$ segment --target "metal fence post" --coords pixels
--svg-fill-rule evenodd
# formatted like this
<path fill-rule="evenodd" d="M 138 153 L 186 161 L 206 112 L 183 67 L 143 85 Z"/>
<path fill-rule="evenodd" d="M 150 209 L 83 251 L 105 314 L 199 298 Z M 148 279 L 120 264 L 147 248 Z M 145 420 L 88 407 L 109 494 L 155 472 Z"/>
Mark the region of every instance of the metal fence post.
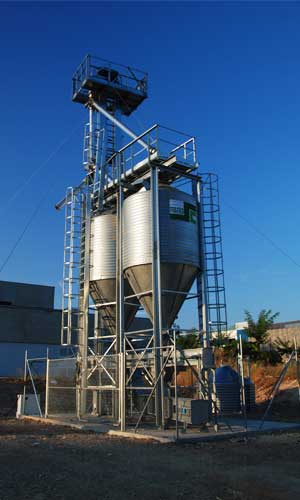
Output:
<path fill-rule="evenodd" d="M 24 361 L 24 379 L 23 394 L 22 411 L 22 415 L 26 414 L 25 413 L 25 408 L 26 390 L 27 372 L 27 366 L 28 352 L 26 348 L 25 352 Z"/>
<path fill-rule="evenodd" d="M 48 348 L 47 350 L 46 369 L 46 385 L 45 404 L 45 418 L 48 418 L 49 400 L 49 360 L 50 362 L 48 355 Z"/>

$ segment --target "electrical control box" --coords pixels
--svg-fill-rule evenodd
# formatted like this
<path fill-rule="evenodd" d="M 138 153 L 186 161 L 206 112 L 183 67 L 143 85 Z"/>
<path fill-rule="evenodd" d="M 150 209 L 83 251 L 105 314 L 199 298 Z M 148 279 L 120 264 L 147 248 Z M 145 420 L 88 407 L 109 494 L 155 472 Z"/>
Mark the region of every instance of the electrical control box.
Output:
<path fill-rule="evenodd" d="M 215 362 L 212 348 L 210 347 L 204 347 L 203 349 L 202 347 L 200 352 L 201 358 L 201 368 L 205 370 L 215 368 Z"/>
<path fill-rule="evenodd" d="M 23 415 L 24 415 L 40 416 L 40 411 L 39 407 L 40 401 L 40 397 L 39 395 L 35 396 L 35 394 L 28 394 L 24 396 L 23 394 L 18 394 L 17 397 L 17 408 L 16 417 L 18 418 Z"/>
<path fill-rule="evenodd" d="M 188 398 L 178 398 L 178 421 L 183 422 L 187 424 L 194 425 L 200 425 L 209 422 L 209 401 L 205 400 L 196 399 Z M 176 413 L 175 398 L 173 398 L 173 420 L 176 420 Z"/>

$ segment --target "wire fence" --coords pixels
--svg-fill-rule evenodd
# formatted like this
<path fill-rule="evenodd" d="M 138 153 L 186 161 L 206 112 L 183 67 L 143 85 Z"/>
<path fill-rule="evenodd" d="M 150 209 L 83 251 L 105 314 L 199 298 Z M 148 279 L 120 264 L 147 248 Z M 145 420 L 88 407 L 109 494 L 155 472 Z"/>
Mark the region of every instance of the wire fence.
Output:
<path fill-rule="evenodd" d="M 46 399 L 45 415 L 50 416 L 66 414 L 72 414 L 76 415 L 76 383 L 77 371 L 76 358 L 65 358 L 61 359 L 47 359 L 47 376 Z"/>

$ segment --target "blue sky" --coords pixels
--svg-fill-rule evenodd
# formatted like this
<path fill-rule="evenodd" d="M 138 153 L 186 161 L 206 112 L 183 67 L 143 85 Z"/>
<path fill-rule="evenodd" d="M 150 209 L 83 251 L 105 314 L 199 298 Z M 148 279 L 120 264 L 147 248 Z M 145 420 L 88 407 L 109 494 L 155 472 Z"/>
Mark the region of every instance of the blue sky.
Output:
<path fill-rule="evenodd" d="M 54 205 L 64 194 L 66 186 L 76 184 L 84 174 L 81 165 L 83 129 L 86 118 L 85 109 L 70 101 L 72 72 L 88 52 L 118 62 L 134 66 L 149 72 L 149 98 L 127 123 L 138 132 L 156 122 L 197 135 L 201 170 L 217 172 L 220 178 L 224 257 L 229 323 L 243 319 L 244 308 L 256 313 L 263 308 L 279 311 L 281 320 L 300 319 L 299 300 L 300 258 L 299 253 L 299 186 L 300 182 L 299 155 L 300 105 L 299 95 L 300 3 L 242 3 L 190 2 L 93 3 L 1 2 L 0 6 L 1 114 L 0 129 L 1 145 L 0 226 L 1 230 L 0 265 L 5 259 L 41 198 L 47 196 L 20 244 L 0 275 L 0 279 L 56 285 L 59 289 L 62 272 L 63 250 L 63 213 L 55 212 Z M 195 318 L 186 306 L 181 317 L 181 325 L 193 326 Z M 296 261 L 299 267 L 249 225 L 248 221 Z M 57 154 L 52 154 L 66 138 L 65 143 Z M 38 174 L 30 177 L 41 166 Z M 41 165 L 50 157 L 45 167 Z"/>

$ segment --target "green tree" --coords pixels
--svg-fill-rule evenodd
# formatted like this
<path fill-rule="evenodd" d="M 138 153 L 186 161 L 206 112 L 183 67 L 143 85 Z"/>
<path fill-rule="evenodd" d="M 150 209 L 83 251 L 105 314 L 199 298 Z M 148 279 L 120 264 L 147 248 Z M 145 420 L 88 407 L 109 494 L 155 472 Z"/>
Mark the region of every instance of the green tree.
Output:
<path fill-rule="evenodd" d="M 259 314 L 257 320 L 255 320 L 250 312 L 246 310 L 245 313 L 245 319 L 248 323 L 248 327 L 244 330 L 248 337 L 248 341 L 243 341 L 243 354 L 250 357 L 251 360 L 255 361 L 268 363 L 274 365 L 281 362 L 281 353 L 275 348 L 263 349 L 262 346 L 268 346 L 269 336 L 268 331 L 273 324 L 276 317 L 278 317 L 279 313 L 274 313 L 270 310 L 263 309 Z M 236 357 L 238 352 L 238 341 L 232 340 L 224 347 L 224 351 L 227 356 Z"/>
<path fill-rule="evenodd" d="M 268 343 L 269 335 L 268 331 L 274 323 L 274 321 L 279 315 L 279 313 L 272 313 L 272 311 L 263 309 L 259 314 L 257 321 L 254 320 L 252 315 L 249 311 L 245 310 L 245 321 L 247 321 L 248 325 L 246 332 L 249 338 L 254 339 L 257 346 Z"/>

